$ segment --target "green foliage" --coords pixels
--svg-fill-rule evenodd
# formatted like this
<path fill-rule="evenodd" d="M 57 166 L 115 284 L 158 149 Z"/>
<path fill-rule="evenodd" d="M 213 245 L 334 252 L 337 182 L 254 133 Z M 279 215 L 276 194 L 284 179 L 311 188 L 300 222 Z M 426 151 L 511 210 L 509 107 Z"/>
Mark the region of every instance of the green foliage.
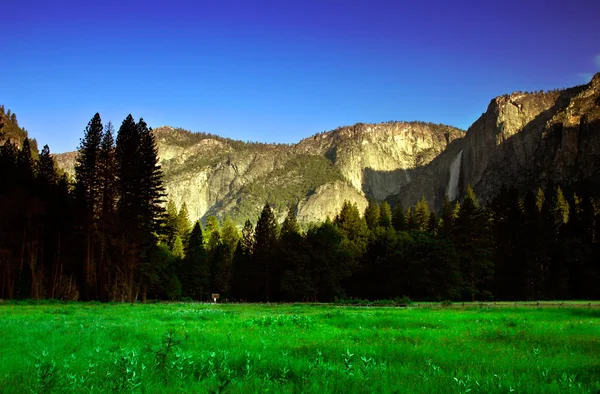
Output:
<path fill-rule="evenodd" d="M 380 206 L 373 201 L 369 201 L 364 213 L 364 218 L 369 229 L 374 229 L 379 226 L 380 218 Z"/>
<path fill-rule="evenodd" d="M 386 201 L 382 201 L 380 205 L 380 210 L 379 225 L 385 228 L 388 228 L 392 226 L 392 214 L 391 209 L 389 205 Z"/>
<path fill-rule="evenodd" d="M 430 213 L 429 205 L 423 196 L 417 203 L 415 207 L 414 215 L 414 219 L 411 218 L 415 223 L 419 231 L 427 231 L 429 227 Z"/>
<path fill-rule="evenodd" d="M 186 239 L 191 229 L 191 225 L 188 212 L 187 206 L 184 201 L 177 216 L 177 233 L 181 238 Z"/>
<path fill-rule="evenodd" d="M 402 202 L 398 201 L 395 206 L 392 218 L 392 224 L 395 230 L 399 231 L 403 231 L 407 229 L 406 218 L 404 208 L 401 203 Z"/>
<path fill-rule="evenodd" d="M 292 205 L 296 206 L 300 199 L 311 195 L 321 185 L 344 179 L 337 168 L 324 156 L 301 154 L 284 161 L 283 165 L 266 175 L 244 186 L 239 193 L 238 198 L 242 202 L 231 212 L 235 219 L 240 223 L 253 217 L 257 206 L 261 206 L 265 201 L 269 201 L 273 208 L 282 210 Z"/>
<path fill-rule="evenodd" d="M 196 222 L 191 232 L 183 261 L 183 266 L 181 270 L 182 286 L 182 295 L 198 300 L 209 299 L 211 272 L 207 254 L 204 245 L 202 230 L 200 223 Z"/>

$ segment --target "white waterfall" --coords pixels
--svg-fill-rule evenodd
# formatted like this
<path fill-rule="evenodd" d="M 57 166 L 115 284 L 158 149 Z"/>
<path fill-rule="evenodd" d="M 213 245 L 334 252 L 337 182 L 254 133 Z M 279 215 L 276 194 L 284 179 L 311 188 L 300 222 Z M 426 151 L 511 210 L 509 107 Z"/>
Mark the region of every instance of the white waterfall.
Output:
<path fill-rule="evenodd" d="M 446 192 L 450 201 L 456 200 L 458 193 L 458 185 L 459 181 L 461 160 L 463 151 L 461 150 L 452 162 L 450 168 L 450 177 L 447 188 Z"/>

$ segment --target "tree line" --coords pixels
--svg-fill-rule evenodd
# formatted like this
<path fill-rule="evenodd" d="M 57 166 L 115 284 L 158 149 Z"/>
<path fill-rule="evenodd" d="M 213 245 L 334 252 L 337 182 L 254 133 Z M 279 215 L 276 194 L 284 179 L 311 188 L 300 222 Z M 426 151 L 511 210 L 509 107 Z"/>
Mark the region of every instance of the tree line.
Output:
<path fill-rule="evenodd" d="M 153 132 L 141 118 L 137 123 L 130 114 L 122 123 L 115 143 L 112 124 L 102 125 L 100 115 L 96 113 L 86 128 L 79 147 L 74 182 L 69 182 L 66 175 L 59 176 L 47 145 L 42 150 L 38 158 L 34 159 L 29 139 L 25 139 L 20 149 L 8 141 L 0 149 L 0 203 L 2 207 L 0 214 L 0 298 L 43 298 L 132 301 L 144 294 L 151 279 L 148 273 L 149 258 L 156 244 L 156 230 L 160 227 L 164 192 Z"/>
<path fill-rule="evenodd" d="M 74 181 L 58 173 L 47 145 L 35 156 L 27 138 L 20 147 L 6 142 L 0 149 L 0 298 L 49 298 L 69 300 L 133 301 L 151 299 L 182 300 L 209 300 L 212 293 L 219 293 L 222 299 L 256 302 L 299 301 L 332 301 L 338 298 L 389 299 L 406 296 L 416 300 L 494 300 L 597 299 L 600 295 L 598 280 L 600 275 L 599 250 L 600 219 L 598 202 L 587 192 L 565 194 L 561 187 L 550 184 L 522 195 L 515 189 L 504 188 L 485 206 L 481 204 L 470 186 L 460 202 L 446 200 L 438 213 L 423 199 L 406 210 L 399 202 L 392 210 L 387 202 L 370 202 L 363 213 L 355 205 L 345 202 L 338 215 L 303 231 L 297 221 L 292 207 L 280 225 L 269 202 L 265 204 L 255 224 L 248 219 L 241 229 L 229 218 L 208 217 L 205 224 L 190 221 L 185 201 L 179 206 L 166 200 L 153 132 L 142 119 L 136 122 L 130 115 L 122 122 L 115 141 L 113 125 L 103 125 L 99 113 L 90 120 L 79 147 Z"/>

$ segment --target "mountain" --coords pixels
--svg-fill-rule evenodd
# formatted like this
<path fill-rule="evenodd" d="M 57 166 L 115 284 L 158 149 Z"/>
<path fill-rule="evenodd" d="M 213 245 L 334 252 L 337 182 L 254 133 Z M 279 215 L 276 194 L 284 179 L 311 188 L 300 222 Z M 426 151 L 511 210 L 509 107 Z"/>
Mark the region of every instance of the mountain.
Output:
<path fill-rule="evenodd" d="M 437 206 L 441 204 L 453 172 L 456 191 L 455 197 L 463 194 L 468 184 L 472 185 L 478 197 L 484 201 L 489 200 L 503 186 L 513 186 L 523 192 L 551 182 L 575 189 L 584 187 L 591 191 L 600 189 L 600 72 L 588 84 L 566 89 L 547 92 L 528 93 L 518 92 L 498 97 L 491 101 L 485 113 L 468 129 L 464 138 L 455 141 L 441 154 L 425 166 L 419 169 L 417 178 L 392 198 L 401 201 L 406 205 L 412 205 L 423 195 Z"/>
<path fill-rule="evenodd" d="M 192 219 L 229 214 L 240 224 L 247 219 L 255 221 L 266 200 L 273 204 L 281 220 L 290 204 L 296 207 L 299 221 L 304 223 L 323 220 L 336 214 L 345 200 L 355 202 L 362 211 L 367 206 L 367 199 L 401 201 L 405 207 L 412 205 L 423 196 L 436 207 L 440 206 L 446 193 L 453 199 L 462 195 L 468 183 L 472 185 L 480 198 L 486 201 L 503 186 L 515 186 L 522 190 L 536 188 L 548 181 L 571 186 L 600 185 L 600 72 L 588 84 L 567 89 L 533 93 L 518 92 L 492 99 L 485 113 L 466 131 L 449 126 L 418 122 L 389 122 L 377 124 L 358 124 L 318 134 L 291 145 L 241 142 L 205 133 L 196 133 L 166 126 L 155 129 L 167 193 L 178 206 L 185 201 Z M 72 171 L 76 155 L 72 152 L 54 157 L 67 172 Z"/>
<path fill-rule="evenodd" d="M 26 130 L 19 126 L 16 113 L 10 111 L 10 109 L 6 110 L 4 105 L 0 105 L 0 146 L 4 145 L 7 141 L 20 147 L 25 139 L 28 138 L 28 134 Z M 30 145 L 32 149 L 32 153 L 36 158 L 38 154 L 37 141 L 34 139 L 30 139 Z"/>

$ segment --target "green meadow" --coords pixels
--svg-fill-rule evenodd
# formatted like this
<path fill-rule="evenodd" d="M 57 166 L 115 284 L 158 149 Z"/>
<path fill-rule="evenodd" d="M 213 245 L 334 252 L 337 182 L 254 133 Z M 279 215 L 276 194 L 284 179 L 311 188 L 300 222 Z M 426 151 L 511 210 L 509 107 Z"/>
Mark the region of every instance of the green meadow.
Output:
<path fill-rule="evenodd" d="M 600 389 L 600 311 L 596 308 L 567 307 L 527 308 L 488 308 L 475 305 L 463 308 L 445 308 L 343 307 L 331 305 L 211 305 L 194 303 L 140 304 L 48 303 L 28 304 L 0 304 L 0 393 L 104 392 L 175 393 L 249 392 L 306 393 L 422 393 L 597 393 Z"/>

